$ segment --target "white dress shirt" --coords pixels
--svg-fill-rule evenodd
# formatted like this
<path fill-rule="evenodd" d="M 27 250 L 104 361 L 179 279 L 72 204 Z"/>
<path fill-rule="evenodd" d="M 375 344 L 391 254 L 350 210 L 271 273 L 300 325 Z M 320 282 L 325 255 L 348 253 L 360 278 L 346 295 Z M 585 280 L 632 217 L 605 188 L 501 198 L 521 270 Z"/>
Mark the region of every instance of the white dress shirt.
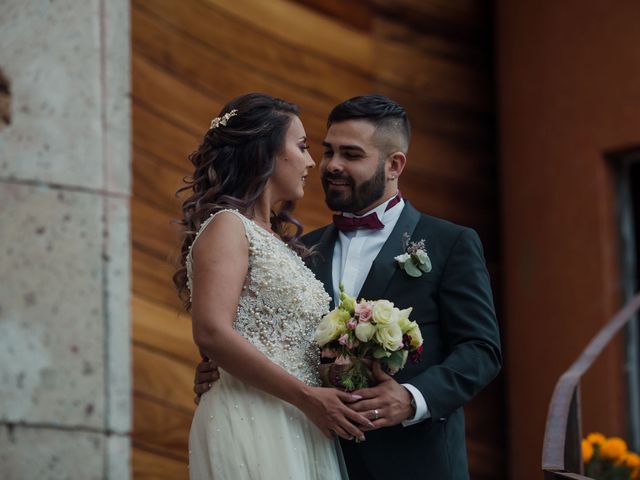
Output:
<path fill-rule="evenodd" d="M 347 294 L 357 298 L 363 286 L 372 264 L 388 238 L 396 224 L 405 205 L 402 199 L 395 205 L 385 212 L 387 205 L 394 197 L 362 215 L 362 216 L 375 212 L 385 228 L 379 230 L 365 229 L 348 232 L 339 232 L 338 239 L 335 243 L 332 260 L 334 304 L 339 304 L 339 286 L 341 282 Z M 416 407 L 416 412 L 414 417 L 403 422 L 404 427 L 423 421 L 431 416 L 425 399 L 421 392 L 414 386 L 410 384 L 403 384 L 413 397 Z M 358 216 L 348 213 L 343 213 L 347 217 L 356 217 Z"/>

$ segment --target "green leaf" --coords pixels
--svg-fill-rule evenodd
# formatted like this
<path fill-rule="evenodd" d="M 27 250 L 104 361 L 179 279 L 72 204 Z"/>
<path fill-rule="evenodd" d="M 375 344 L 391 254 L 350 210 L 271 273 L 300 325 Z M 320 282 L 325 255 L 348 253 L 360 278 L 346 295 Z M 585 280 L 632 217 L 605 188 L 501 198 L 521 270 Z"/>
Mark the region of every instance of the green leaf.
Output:
<path fill-rule="evenodd" d="M 422 273 L 416 266 L 413 261 L 414 260 L 408 260 L 404 265 L 405 272 L 410 276 L 415 278 L 419 277 L 423 274 Z"/>
<path fill-rule="evenodd" d="M 376 347 L 373 352 L 373 357 L 377 359 L 388 358 L 391 354 L 391 352 L 389 352 L 380 347 Z"/>
<path fill-rule="evenodd" d="M 408 354 L 407 350 L 400 350 L 392 353 L 386 361 L 387 365 L 394 370 L 399 370 L 403 368 L 406 362 Z"/>
<path fill-rule="evenodd" d="M 426 273 L 430 272 L 432 270 L 432 266 L 430 258 L 427 255 L 426 258 L 423 264 L 422 262 L 419 266 L 420 270 L 421 270 Z"/>

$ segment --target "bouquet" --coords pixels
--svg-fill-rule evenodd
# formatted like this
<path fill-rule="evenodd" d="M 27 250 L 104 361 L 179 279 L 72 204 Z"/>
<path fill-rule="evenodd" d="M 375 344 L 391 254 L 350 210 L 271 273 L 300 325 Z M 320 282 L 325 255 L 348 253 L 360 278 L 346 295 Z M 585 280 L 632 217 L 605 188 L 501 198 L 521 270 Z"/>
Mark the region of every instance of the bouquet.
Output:
<path fill-rule="evenodd" d="M 590 433 L 586 438 L 582 440 L 582 455 L 585 468 L 585 475 L 598 480 L 633 480 L 640 479 L 640 457 L 635 453 L 628 451 L 626 443 L 621 438 L 615 437 L 606 438 L 605 436 L 599 433 Z"/>
<path fill-rule="evenodd" d="M 338 386 L 350 391 L 372 386 L 373 380 L 369 367 L 372 360 L 379 360 L 384 368 L 392 375 L 404 367 L 408 359 L 414 364 L 420 360 L 423 340 L 418 324 L 408 318 L 413 308 L 401 310 L 388 300 L 367 301 L 363 299 L 358 302 L 344 292 L 343 284 L 340 284 L 340 302 L 336 308 L 323 317 L 315 332 L 315 340 L 323 350 L 323 356 L 327 356 L 337 358 L 336 363 L 348 365 L 338 379 Z"/>

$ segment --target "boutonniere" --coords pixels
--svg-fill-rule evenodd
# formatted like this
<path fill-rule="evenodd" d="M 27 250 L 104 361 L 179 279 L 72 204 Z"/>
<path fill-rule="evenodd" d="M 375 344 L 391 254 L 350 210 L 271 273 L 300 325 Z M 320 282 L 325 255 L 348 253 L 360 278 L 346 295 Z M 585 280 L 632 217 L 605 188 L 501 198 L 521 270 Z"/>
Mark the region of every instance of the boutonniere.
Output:
<path fill-rule="evenodd" d="M 398 263 L 399 267 L 412 277 L 420 277 L 424 273 L 429 273 L 432 269 L 431 261 L 426 251 L 425 243 L 424 239 L 414 242 L 409 241 L 409 235 L 405 232 L 403 235 L 403 245 L 405 253 L 394 258 Z"/>

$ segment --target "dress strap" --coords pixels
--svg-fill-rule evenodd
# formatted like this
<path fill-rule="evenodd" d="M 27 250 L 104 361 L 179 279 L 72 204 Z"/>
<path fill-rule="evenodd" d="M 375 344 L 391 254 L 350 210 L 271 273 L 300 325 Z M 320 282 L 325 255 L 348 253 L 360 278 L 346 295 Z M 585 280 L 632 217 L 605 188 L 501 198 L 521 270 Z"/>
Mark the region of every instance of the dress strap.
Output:
<path fill-rule="evenodd" d="M 185 261 L 185 265 L 187 270 L 187 285 L 189 290 L 190 300 L 192 300 L 192 275 L 193 267 L 192 250 L 196 242 L 206 228 L 214 219 L 218 215 L 225 212 L 231 213 L 238 217 L 242 220 L 249 245 L 252 243 L 252 234 L 250 233 L 252 222 L 238 211 L 234 209 L 223 209 L 211 214 L 200 226 L 191 244 Z"/>
<path fill-rule="evenodd" d="M 227 212 L 231 213 L 240 218 L 243 222 L 245 228 L 245 232 L 247 232 L 247 239 L 250 241 L 249 235 L 247 231 L 248 230 L 247 225 L 251 224 L 250 220 L 243 215 L 238 211 L 234 209 L 223 209 L 211 214 L 201 225 L 192 242 L 189 248 L 189 255 L 191 255 L 191 251 L 196 242 L 200 236 L 204 231 L 209 224 L 214 220 L 216 216 L 222 213 Z"/>

